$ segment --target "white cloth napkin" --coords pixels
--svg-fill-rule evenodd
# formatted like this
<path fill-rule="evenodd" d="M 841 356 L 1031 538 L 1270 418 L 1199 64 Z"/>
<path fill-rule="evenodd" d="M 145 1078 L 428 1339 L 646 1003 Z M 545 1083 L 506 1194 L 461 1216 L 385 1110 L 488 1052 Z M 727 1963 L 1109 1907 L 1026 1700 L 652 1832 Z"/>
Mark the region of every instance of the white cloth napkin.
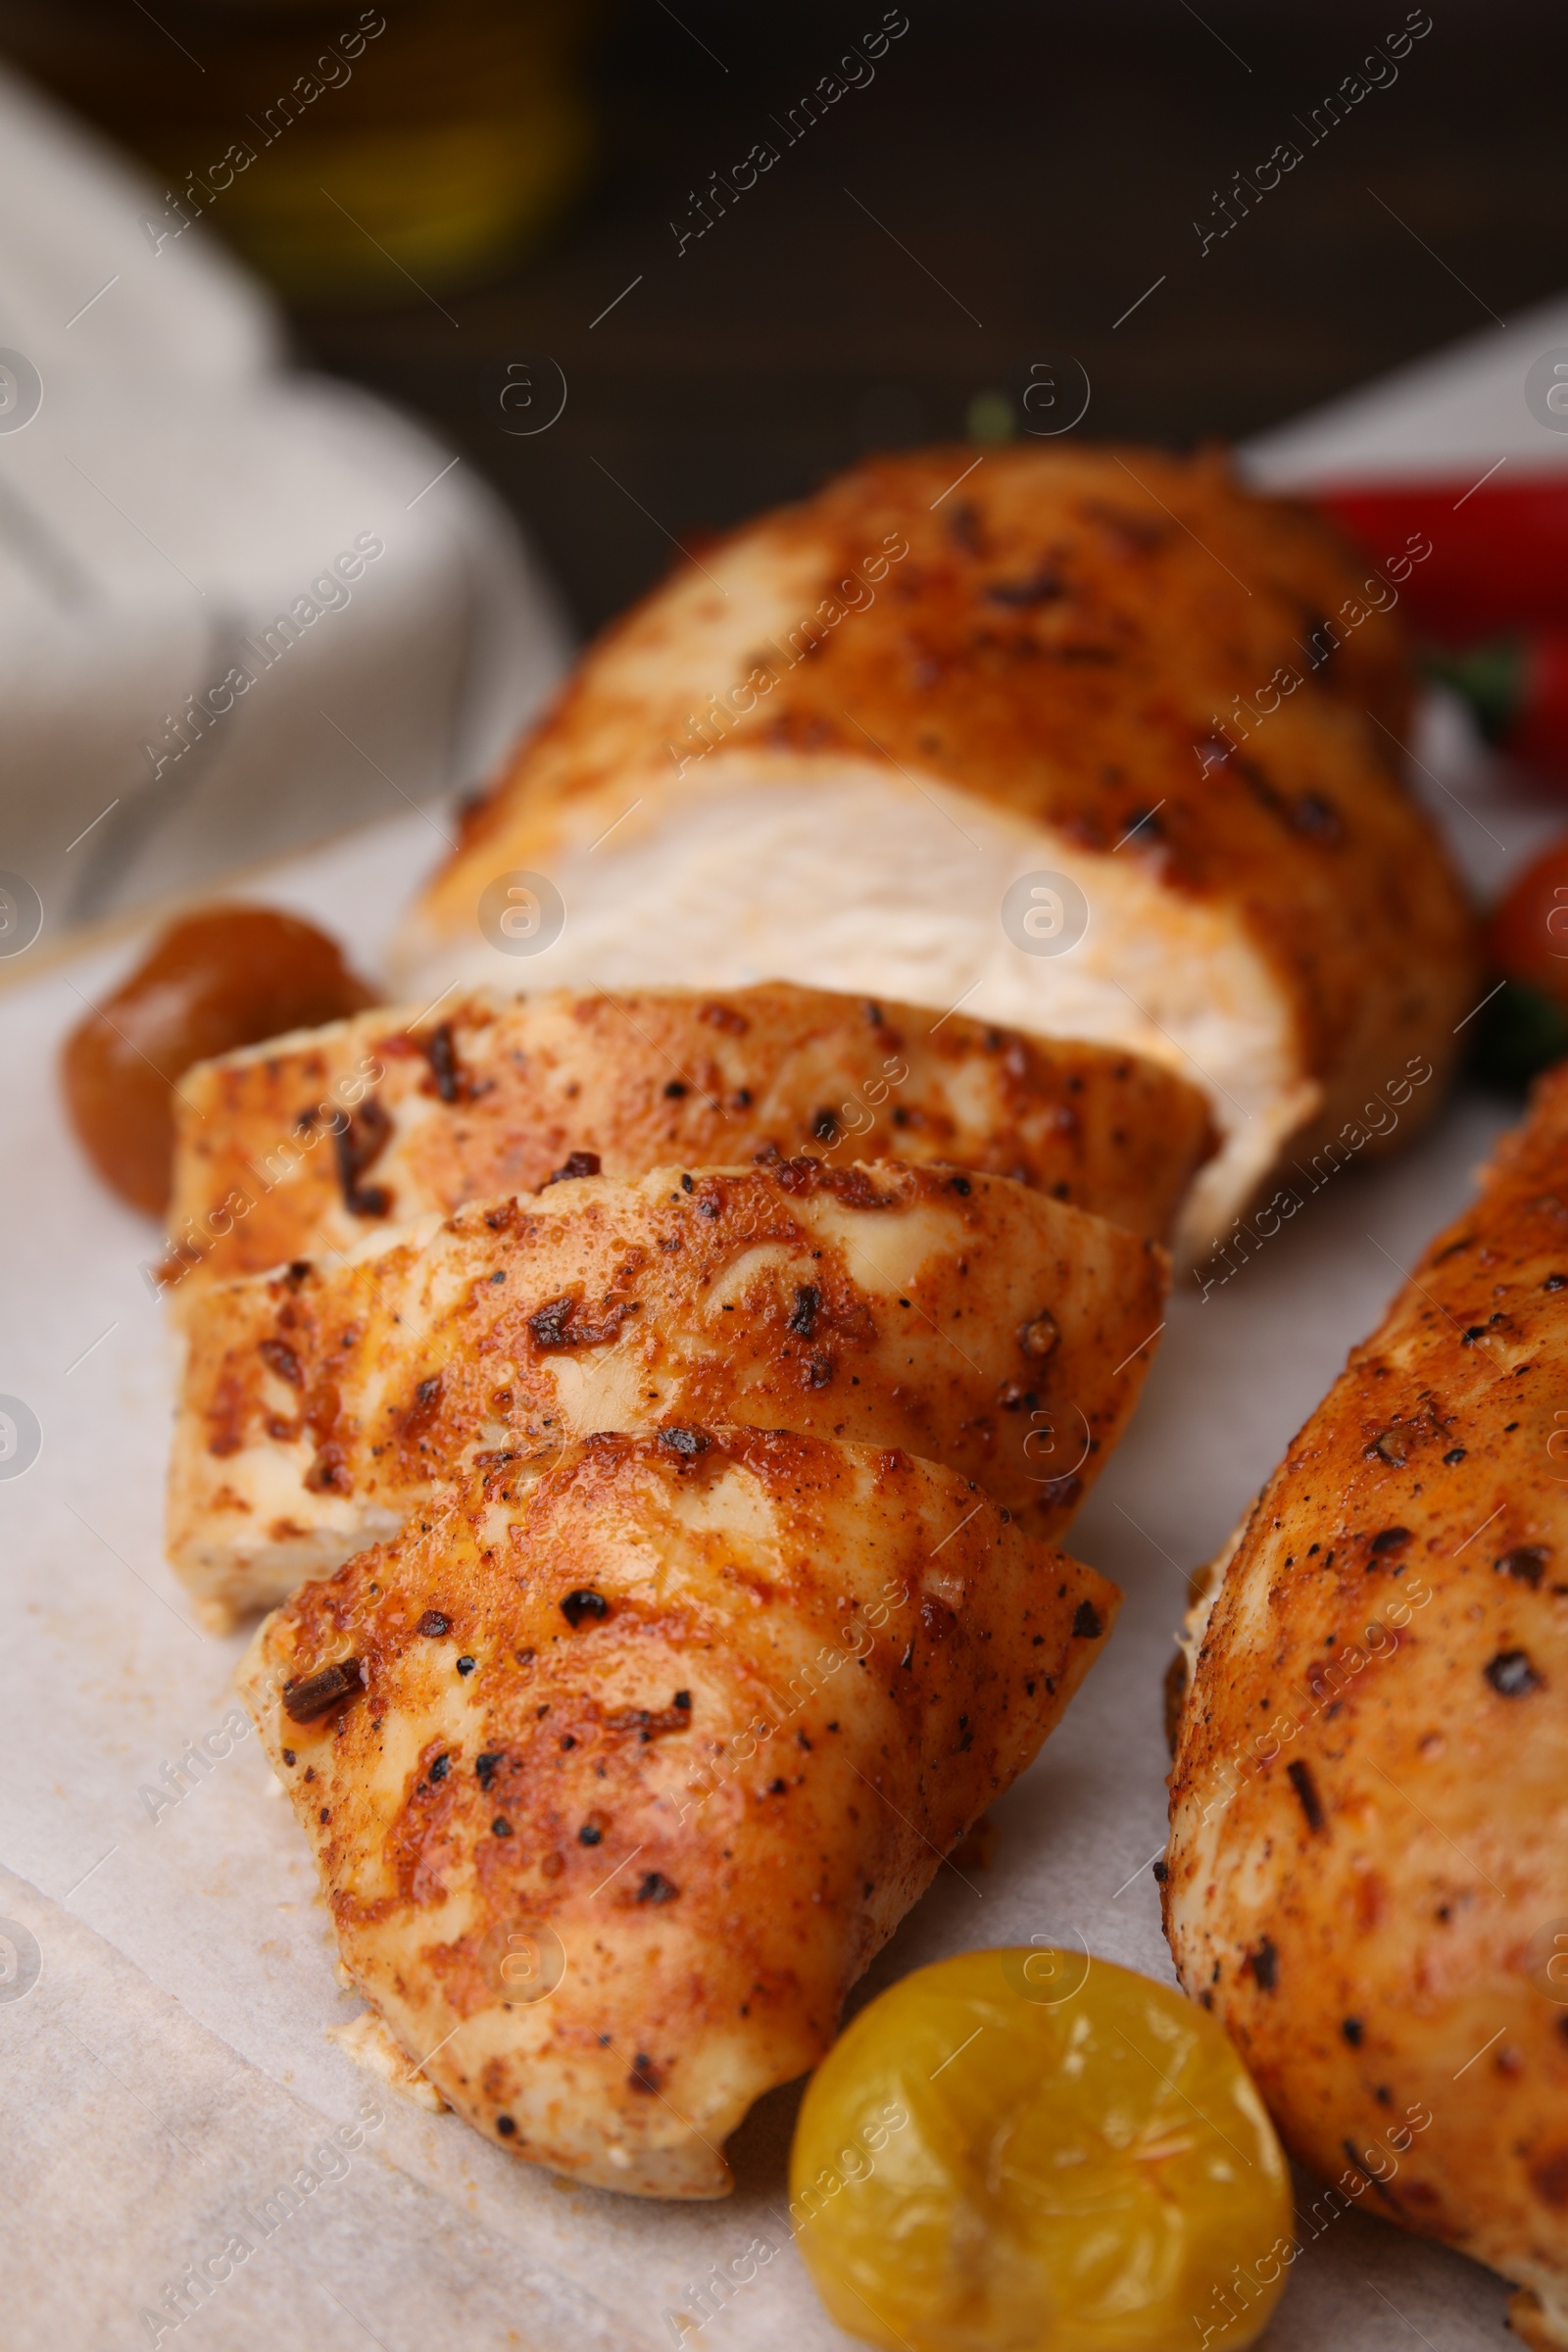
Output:
<path fill-rule="evenodd" d="M 205 878 L 479 781 L 564 665 L 567 635 L 555 602 L 498 500 L 455 454 L 362 391 L 285 371 L 283 338 L 270 300 L 198 225 L 170 235 L 172 213 L 134 171 L 7 72 L 0 76 L 0 704 L 6 726 L 0 775 L 0 868 L 22 876 L 41 900 L 45 929 L 191 889 Z"/>

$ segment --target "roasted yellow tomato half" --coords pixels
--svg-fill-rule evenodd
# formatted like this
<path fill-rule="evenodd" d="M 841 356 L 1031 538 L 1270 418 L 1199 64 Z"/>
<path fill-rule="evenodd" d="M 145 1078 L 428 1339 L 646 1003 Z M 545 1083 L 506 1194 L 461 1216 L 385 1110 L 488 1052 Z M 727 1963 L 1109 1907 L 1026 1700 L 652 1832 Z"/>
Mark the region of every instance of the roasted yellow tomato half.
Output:
<path fill-rule="evenodd" d="M 851 2334 L 899 2352 L 1168 2352 L 1179 2345 L 1237 2352 L 1264 2328 L 1295 2254 L 1287 2164 L 1259 2095 L 1224 2032 L 1177 1990 L 1081 1952 L 1028 1948 L 973 1952 L 924 1968 L 884 1992 L 854 2020 L 817 2070 L 803 2102 L 791 2159 L 792 2215 L 801 2251 L 831 2316 Z"/>

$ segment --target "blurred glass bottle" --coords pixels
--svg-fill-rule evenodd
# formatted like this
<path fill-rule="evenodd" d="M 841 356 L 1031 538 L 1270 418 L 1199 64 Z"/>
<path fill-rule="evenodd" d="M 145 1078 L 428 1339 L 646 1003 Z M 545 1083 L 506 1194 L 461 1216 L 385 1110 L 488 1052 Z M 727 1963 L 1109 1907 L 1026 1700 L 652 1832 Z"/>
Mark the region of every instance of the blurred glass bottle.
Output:
<path fill-rule="evenodd" d="M 154 215 L 149 237 L 204 218 L 286 295 L 299 301 L 399 301 L 410 289 L 391 262 L 435 291 L 484 278 L 526 253 L 587 182 L 594 152 L 593 120 L 582 82 L 582 52 L 602 14 L 596 0 L 383 0 L 368 8 L 337 0 L 160 0 L 156 16 L 119 0 L 0 0 L 0 51 L 151 167 L 168 185 L 164 216 Z"/>

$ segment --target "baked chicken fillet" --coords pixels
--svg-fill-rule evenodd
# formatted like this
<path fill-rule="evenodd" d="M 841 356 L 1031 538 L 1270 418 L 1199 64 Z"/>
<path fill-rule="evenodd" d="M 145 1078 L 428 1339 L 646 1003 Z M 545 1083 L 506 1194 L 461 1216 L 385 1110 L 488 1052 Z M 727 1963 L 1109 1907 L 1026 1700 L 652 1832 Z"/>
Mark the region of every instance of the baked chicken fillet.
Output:
<path fill-rule="evenodd" d="M 1046 1537 L 1064 1527 L 1130 1415 L 1163 1320 L 1167 1258 L 1159 1246 L 1016 1183 L 948 1168 L 852 1163 L 837 1169 L 806 1157 L 743 1169 L 654 1172 L 635 1181 L 589 1177 L 395 1229 L 337 1261 L 322 1258 L 208 1290 L 193 1306 L 169 1487 L 169 1556 L 214 1625 L 273 1602 L 421 1514 L 468 1469 L 595 1432 L 722 1421 L 906 1447 L 975 1478 Z"/>
<path fill-rule="evenodd" d="M 402 947 L 408 986 L 505 985 L 519 969 L 485 894 L 547 883 L 564 908 L 564 928 L 530 963 L 530 978 L 625 988 L 664 980 L 727 987 L 755 972 L 961 1007 L 972 1016 L 1136 1048 L 1206 1089 L 1223 1141 L 1182 1218 L 1181 1246 L 1201 1253 L 1278 1163 L 1313 1153 L 1416 1058 L 1448 1071 L 1458 1024 L 1478 995 L 1471 915 L 1441 843 L 1401 781 L 1411 687 L 1397 599 L 1416 558 L 1401 548 L 1380 568 L 1358 560 L 1305 512 L 1242 491 L 1217 453 L 1183 461 L 1146 450 L 1022 444 L 984 455 L 952 447 L 874 461 L 708 548 L 598 640 L 541 726 L 524 741 L 418 904 Z"/>
<path fill-rule="evenodd" d="M 646 2195 L 708 2199 L 732 2186 L 721 2146 L 760 2094 L 811 2067 L 832 2040 L 843 1997 L 968 1827 L 1031 1760 L 1101 1646 L 1119 1596 L 1100 1576 L 1037 1542 L 960 1477 L 905 1453 L 747 1430 L 680 1449 L 652 1436 L 594 1436 L 540 1471 L 517 1462 L 486 1473 L 438 1521 L 303 1590 L 262 1627 L 240 1686 L 315 1852 L 345 1965 L 357 1987 L 454 2107 L 496 2145 L 587 2182 Z"/>
<path fill-rule="evenodd" d="M 1500 1147 L 1475 1205 L 1431 1244 L 1375 1335 L 1360 1347 L 1254 1506 L 1200 1635 L 1196 1674 L 1179 1722 L 1165 1890 L 1166 1927 L 1183 1983 L 1235 2036 L 1294 2155 L 1388 2220 L 1449 2243 L 1516 2281 L 1512 2326 L 1533 2346 L 1568 2347 L 1568 1069 L 1544 1081 L 1528 1123 Z"/>
<path fill-rule="evenodd" d="M 830 1164 L 863 1156 L 947 1161 L 1018 1180 L 1164 1242 L 1184 1195 L 1214 1143 L 1204 1096 L 1153 1060 L 1100 1046 L 1022 1034 L 913 1006 L 771 983 L 708 995 L 681 990 L 449 998 L 432 1009 L 395 1005 L 203 1062 L 180 1080 L 170 1254 L 158 1273 L 164 1293 L 180 1311 L 211 1282 L 351 1247 L 370 1231 L 480 1199 L 538 1189 L 591 1157 L 607 1175 L 640 1175 L 652 1166 L 736 1164 L 770 1147 L 789 1157 L 804 1149 Z"/>

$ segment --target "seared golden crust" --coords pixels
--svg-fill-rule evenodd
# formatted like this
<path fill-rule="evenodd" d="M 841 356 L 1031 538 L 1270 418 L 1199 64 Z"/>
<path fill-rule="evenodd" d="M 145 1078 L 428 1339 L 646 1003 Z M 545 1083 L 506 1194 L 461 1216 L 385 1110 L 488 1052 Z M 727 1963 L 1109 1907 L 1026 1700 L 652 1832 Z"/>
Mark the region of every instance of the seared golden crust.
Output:
<path fill-rule="evenodd" d="M 181 1081 L 167 1292 L 181 1309 L 209 1283 L 353 1245 L 380 1225 L 545 1185 L 576 1151 L 595 1154 L 607 1175 L 639 1175 L 652 1166 L 734 1164 L 768 1147 L 843 1160 L 874 1152 L 913 1161 L 944 1160 L 1018 1179 L 1161 1241 L 1214 1139 L 1205 1102 L 1195 1086 L 1136 1054 L 1093 1045 L 1044 1039 L 906 1006 L 775 984 L 724 992 L 563 992 L 533 1000 L 451 996 L 432 1011 L 393 1007 L 201 1064 Z M 336 1132 L 349 1120 L 357 1148 L 347 1183 Z"/>
<path fill-rule="evenodd" d="M 1143 449 L 1017 448 L 992 451 L 957 493 L 940 497 L 974 459 L 956 447 L 874 461 L 718 543 L 607 632 L 498 781 L 421 903 L 425 939 L 468 937 L 481 889 L 498 871 L 548 861 L 579 805 L 609 788 L 677 793 L 669 748 L 710 762 L 751 750 L 933 776 L 1089 851 L 1135 858 L 1171 892 L 1234 908 L 1291 1004 L 1303 1074 L 1324 1082 L 1326 1135 L 1414 1051 L 1450 1066 L 1453 1023 L 1471 1004 L 1476 963 L 1471 914 L 1433 832 L 1397 778 L 1410 700 L 1405 637 L 1391 608 L 1397 594 L 1303 511 L 1244 493 L 1217 453 L 1182 461 Z M 849 575 L 886 546 L 874 603 L 858 610 Z M 737 600 L 756 612 L 756 645 L 739 658 L 730 650 Z M 1340 643 L 1314 667 L 1313 636 L 1328 619 Z"/>
<path fill-rule="evenodd" d="M 348 1262 L 319 1260 L 209 1290 L 194 1306 L 170 1480 L 169 1556 L 213 1618 L 275 1603 L 305 1576 L 324 1574 L 445 1493 L 472 1460 L 503 1459 L 604 1428 L 632 1431 L 716 1420 L 903 1446 L 979 1479 L 1043 1536 L 1061 1529 L 1114 1446 L 1136 1399 L 1163 1317 L 1166 1254 L 1154 1244 L 1003 1178 L 880 1162 L 833 1168 L 806 1157 L 739 1170 L 659 1170 L 632 1182 L 587 1177 L 398 1231 L 385 1249 Z"/>
<path fill-rule="evenodd" d="M 1376 1335 L 1361 1347 L 1260 1497 L 1214 1604 L 1184 1713 L 1173 1778 L 1166 1925 L 1184 1984 L 1225 2019 L 1296 2155 L 1356 2197 L 1380 2175 L 1368 2204 L 1411 2230 L 1447 2240 L 1535 2291 L 1537 2341 L 1568 2344 L 1568 1459 L 1561 1403 L 1568 1387 L 1568 1069 L 1544 1082 L 1528 1124 L 1499 1151 L 1477 1203 L 1430 1246 Z"/>
<path fill-rule="evenodd" d="M 1031 1759 L 1102 1644 L 1119 1596 L 1095 1573 L 1037 1544 L 960 1479 L 904 1454 L 752 1431 L 705 1434 L 684 1453 L 652 1438 L 595 1437 L 538 1475 L 496 1470 L 427 1533 L 366 1554 L 267 1621 L 244 1669 L 245 1696 L 314 1847 L 350 1974 L 454 2106 L 497 2144 L 598 2184 L 652 2195 L 715 2196 L 731 2186 L 721 2143 L 760 2091 L 811 2066 L 830 2041 L 844 1994 L 968 1826 Z M 292 1721 L 277 1693 L 345 1656 L 356 1659 L 352 1696 L 307 1723 Z"/>

